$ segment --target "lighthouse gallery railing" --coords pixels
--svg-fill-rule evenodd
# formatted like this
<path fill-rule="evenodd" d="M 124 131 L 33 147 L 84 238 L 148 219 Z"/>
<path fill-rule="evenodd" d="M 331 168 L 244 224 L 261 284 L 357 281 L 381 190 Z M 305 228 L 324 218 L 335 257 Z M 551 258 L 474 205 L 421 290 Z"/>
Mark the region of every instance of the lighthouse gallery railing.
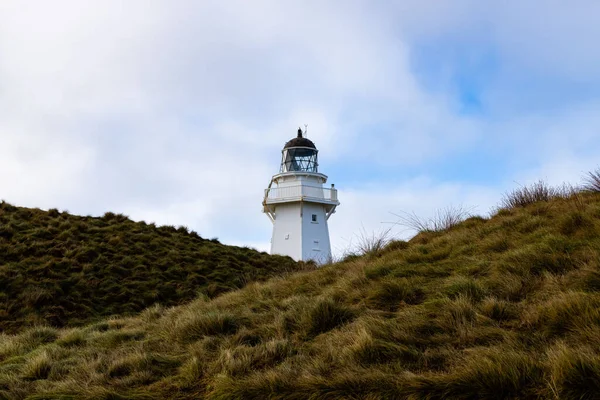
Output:
<path fill-rule="evenodd" d="M 265 199 L 267 202 L 272 201 L 278 201 L 294 199 L 310 199 L 323 200 L 337 202 L 337 189 L 321 188 L 323 187 L 300 185 L 288 186 L 265 189 Z"/>

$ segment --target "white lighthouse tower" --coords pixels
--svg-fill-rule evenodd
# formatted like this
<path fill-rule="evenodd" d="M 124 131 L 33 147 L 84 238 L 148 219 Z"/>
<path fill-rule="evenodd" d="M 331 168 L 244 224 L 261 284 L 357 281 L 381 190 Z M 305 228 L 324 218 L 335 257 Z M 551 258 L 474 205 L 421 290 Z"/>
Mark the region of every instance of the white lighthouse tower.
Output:
<path fill-rule="evenodd" d="M 273 176 L 271 182 L 265 192 L 263 203 L 263 210 L 271 220 L 273 224 L 273 230 L 271 242 L 271 254 L 287 255 L 296 260 L 313 260 L 319 263 L 327 262 L 331 257 L 331 249 L 327 221 L 340 203 L 337 198 L 337 191 L 332 183 L 331 188 L 323 188 L 328 176 L 318 172 L 318 151 L 312 141 L 303 136 L 302 130 L 298 129 L 297 137 L 287 142 L 282 151 L 282 159 L 279 173 Z"/>

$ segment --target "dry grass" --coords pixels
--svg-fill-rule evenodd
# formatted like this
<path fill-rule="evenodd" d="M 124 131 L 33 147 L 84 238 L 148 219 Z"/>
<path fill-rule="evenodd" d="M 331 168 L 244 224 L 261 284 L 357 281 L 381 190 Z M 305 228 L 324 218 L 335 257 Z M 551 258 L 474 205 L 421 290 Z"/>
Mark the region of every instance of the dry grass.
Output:
<path fill-rule="evenodd" d="M 389 228 L 378 231 L 368 232 L 363 227 L 353 238 L 350 242 L 348 248 L 344 252 L 342 259 L 348 261 L 363 256 L 375 256 L 381 253 L 392 241 L 392 229 Z"/>
<path fill-rule="evenodd" d="M 568 198 L 576 194 L 580 191 L 571 185 L 565 184 L 559 187 L 555 187 L 548 185 L 544 180 L 540 180 L 528 186 L 522 186 L 512 191 L 505 194 L 501 201 L 500 208 L 503 209 L 509 209 L 517 207 L 523 207 L 539 203 L 541 203 L 541 210 L 545 210 L 543 203 L 547 203 L 555 199 Z"/>
<path fill-rule="evenodd" d="M 600 392 L 600 357 L 597 351 L 588 346 L 584 345 L 576 348 L 569 347 L 565 342 L 560 342 L 548 349 L 547 356 L 546 366 L 549 371 L 549 387 L 552 393 L 556 398 L 575 399 L 592 399 L 596 398 Z"/>
<path fill-rule="evenodd" d="M 161 226 L 132 221 L 122 214 L 107 213 L 101 218 L 79 217 L 55 210 L 46 211 L 18 207 L 2 202 L 0 206 L 0 280 L 2 287 L 0 294 L 0 331 L 16 331 L 24 327 L 45 324 L 56 326 L 79 326 L 111 315 L 136 313 L 158 302 L 164 306 L 178 305 L 191 300 L 201 293 L 213 297 L 251 282 L 302 269 L 312 269 L 308 264 L 300 265 L 288 257 L 273 256 L 250 249 L 223 245 L 214 240 L 206 240 L 185 227 Z"/>
<path fill-rule="evenodd" d="M 587 176 L 585 177 L 584 182 L 583 188 L 588 191 L 593 192 L 600 192 L 600 169 L 596 169 L 595 171 L 588 172 Z"/>
<path fill-rule="evenodd" d="M 472 216 L 472 209 L 469 209 L 462 206 L 450 206 L 436 211 L 434 215 L 429 219 L 420 217 L 413 212 L 397 214 L 393 213 L 398 219 L 395 224 L 403 226 L 417 232 L 439 232 L 446 231 L 454 227 L 468 218 Z"/>
<path fill-rule="evenodd" d="M 84 327 L 60 329 L 37 326 L 14 335 L 0 334 L 0 399 L 326 399 L 525 399 L 529 398 L 594 399 L 600 389 L 600 194 L 590 192 L 544 200 L 545 212 L 540 212 L 540 202 L 507 208 L 486 220 L 467 220 L 443 231 L 421 233 L 408 242 L 389 243 L 374 256 L 365 256 L 247 286 L 211 299 L 205 296 L 179 307 L 153 306 L 135 317 L 107 319 Z"/>

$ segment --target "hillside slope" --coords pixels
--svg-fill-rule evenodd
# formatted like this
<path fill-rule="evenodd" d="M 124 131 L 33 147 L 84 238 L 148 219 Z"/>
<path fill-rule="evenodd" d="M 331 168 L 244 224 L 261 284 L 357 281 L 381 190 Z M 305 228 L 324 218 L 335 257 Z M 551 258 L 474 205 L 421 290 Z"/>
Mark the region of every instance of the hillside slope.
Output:
<path fill-rule="evenodd" d="M 122 215 L 107 213 L 101 218 L 75 216 L 55 210 L 46 211 L 18 207 L 2 202 L 0 206 L 0 331 L 15 331 L 24 326 L 44 323 L 56 326 L 82 324 L 103 316 L 138 312 L 157 302 L 165 306 L 185 303 L 203 292 L 211 297 L 230 289 L 242 287 L 246 282 L 264 279 L 282 272 L 297 269 L 298 265 L 290 258 L 273 256 L 250 249 L 223 245 L 216 241 L 206 240 L 183 227 L 177 228 L 132 221 Z"/>
<path fill-rule="evenodd" d="M 210 300 L 205 297 L 176 308 L 151 307 L 137 317 L 116 319 L 74 329 L 34 328 L 14 336 L 0 336 L 0 398 L 12 399 L 340 399 L 472 399 L 535 398 L 594 399 L 600 392 L 600 194 L 583 193 L 501 210 L 489 219 L 474 217 L 440 232 L 422 232 L 409 242 L 391 242 L 385 249 L 312 271 L 252 284 Z"/>

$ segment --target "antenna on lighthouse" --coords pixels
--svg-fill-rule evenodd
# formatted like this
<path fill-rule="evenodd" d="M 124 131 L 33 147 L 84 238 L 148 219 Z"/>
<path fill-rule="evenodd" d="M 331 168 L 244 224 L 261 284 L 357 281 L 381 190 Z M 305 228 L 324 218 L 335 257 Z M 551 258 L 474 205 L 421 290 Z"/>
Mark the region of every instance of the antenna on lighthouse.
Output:
<path fill-rule="evenodd" d="M 308 124 L 304 124 L 305 128 L 304 132 L 304 136 L 307 138 L 308 137 L 307 134 L 307 128 Z"/>

